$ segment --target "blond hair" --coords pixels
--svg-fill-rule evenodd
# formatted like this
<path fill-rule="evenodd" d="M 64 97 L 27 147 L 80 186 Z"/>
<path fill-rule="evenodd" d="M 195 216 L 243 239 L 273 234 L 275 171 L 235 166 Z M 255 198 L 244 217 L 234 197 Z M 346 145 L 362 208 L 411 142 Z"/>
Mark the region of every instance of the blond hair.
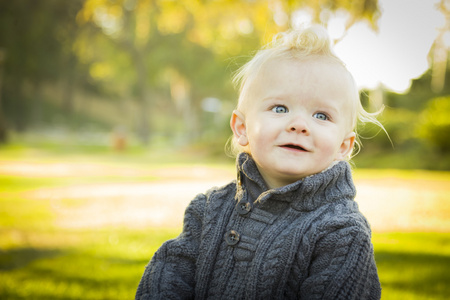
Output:
<path fill-rule="evenodd" d="M 335 55 L 332 49 L 330 38 L 326 30 L 321 25 L 314 25 L 301 30 L 293 30 L 286 32 L 277 34 L 271 42 L 256 53 L 253 58 L 244 65 L 234 74 L 233 83 L 238 87 L 239 95 L 237 110 L 243 111 L 248 101 L 247 96 L 247 91 L 249 83 L 256 77 L 266 62 L 275 59 L 284 59 L 301 61 L 319 59 L 327 59 L 332 63 L 336 63 L 342 66 L 348 74 L 354 87 L 352 102 L 351 123 L 351 130 L 356 133 L 356 150 L 348 157 L 349 159 L 357 154 L 361 146 L 360 140 L 357 131 L 357 124 L 373 123 L 378 126 L 385 132 L 384 126 L 375 118 L 383 110 L 373 113 L 367 112 L 363 107 L 360 100 L 359 92 L 353 77 L 346 67 L 342 60 Z M 231 152 L 235 155 L 243 150 L 233 137 L 231 144 Z"/>

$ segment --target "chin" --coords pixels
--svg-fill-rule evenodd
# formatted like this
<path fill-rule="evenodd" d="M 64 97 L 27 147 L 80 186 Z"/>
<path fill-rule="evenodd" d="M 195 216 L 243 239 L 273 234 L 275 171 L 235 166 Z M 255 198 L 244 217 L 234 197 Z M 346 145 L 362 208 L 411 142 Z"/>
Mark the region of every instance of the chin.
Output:
<path fill-rule="evenodd" d="M 307 173 L 303 172 L 302 172 L 283 171 L 285 172 L 282 172 L 283 176 L 286 180 L 287 181 L 294 182 L 302 179 L 312 174 Z"/>

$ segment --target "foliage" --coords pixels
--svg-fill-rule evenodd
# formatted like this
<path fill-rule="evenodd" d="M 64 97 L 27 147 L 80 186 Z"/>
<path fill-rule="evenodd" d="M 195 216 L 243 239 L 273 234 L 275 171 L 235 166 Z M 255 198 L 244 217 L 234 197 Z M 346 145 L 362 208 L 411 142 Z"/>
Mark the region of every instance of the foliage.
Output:
<path fill-rule="evenodd" d="M 235 105 L 237 95 L 231 84 L 230 75 L 248 59 L 253 52 L 279 32 L 300 24 L 295 23 L 306 15 L 314 21 L 326 24 L 334 17 L 345 17 L 347 28 L 361 20 L 368 21 L 374 30 L 380 13 L 377 0 L 339 1 L 274 1 L 258 0 L 254 1 L 234 0 L 229 1 L 103 0 L 76 0 L 69 3 L 54 0 L 44 1 L 19 0 L 0 2 L 0 94 L 0 143 L 6 139 L 6 126 L 11 140 L 16 132 L 30 131 L 40 136 L 46 130 L 48 136 L 60 129 L 59 135 L 69 131 L 66 142 L 72 146 L 81 139 L 67 140 L 75 134 L 93 137 L 87 143 L 105 144 L 105 137 L 98 138 L 96 133 L 102 131 L 103 137 L 114 131 L 123 131 L 130 143 L 135 143 L 137 136 L 142 144 L 176 147 L 209 148 L 209 153 L 222 153 L 224 143 L 231 133 L 228 125 L 229 115 Z M 431 88 L 432 69 L 413 82 L 411 88 L 405 95 L 383 91 L 386 108 L 382 119 L 395 147 L 385 135 L 369 125 L 361 130 L 364 137 L 362 150 L 355 160 L 357 166 L 445 169 L 450 169 L 450 158 L 444 145 L 446 131 L 430 129 L 430 124 L 418 119 L 418 114 L 425 118 L 428 101 L 437 97 L 445 97 L 450 94 L 450 76 L 446 77 L 443 91 L 436 93 Z M 214 98 L 218 104 L 213 111 L 204 110 L 204 102 Z M 441 137 L 431 136 L 439 132 Z"/>
<path fill-rule="evenodd" d="M 18 1 L 0 1 L 0 51 L 4 56 L 4 61 L 0 63 L 0 77 L 1 95 L 0 116 L 4 114 L 10 127 L 19 130 L 24 130 L 32 124 L 39 124 L 42 120 L 42 114 L 43 90 L 45 85 L 51 82 L 53 86 L 63 85 L 64 91 L 61 97 L 66 108 L 70 110 L 73 82 L 84 77 L 84 70 L 77 62 L 77 58 L 71 50 L 71 45 L 77 30 L 75 15 L 81 7 L 82 0 L 71 1 L 67 3 L 53 0 L 47 1 L 31 1 L 22 0 Z"/>
<path fill-rule="evenodd" d="M 409 91 L 403 94 L 397 94 L 382 89 L 385 108 L 379 119 L 385 127 L 391 140 L 378 128 L 370 126 L 361 129 L 363 146 L 361 153 L 354 158 L 357 166 L 364 167 L 404 168 L 409 169 L 420 168 L 425 169 L 450 170 L 450 157 L 448 153 L 448 142 L 450 134 L 448 127 L 448 98 L 450 94 L 450 76 L 446 76 L 444 88 L 439 92 L 433 91 L 431 87 L 432 73 L 430 69 L 417 79 L 413 80 Z M 365 107 L 371 107 L 370 98 L 372 91 L 366 91 L 366 95 L 362 97 Z M 450 66 L 447 66 L 447 74 L 449 74 Z"/>
<path fill-rule="evenodd" d="M 97 44 L 92 44 L 89 35 L 84 35 L 80 41 L 84 48 L 79 48 L 78 55 L 91 61 L 91 73 L 106 84 L 111 89 L 124 96 L 132 96 L 139 103 L 140 121 L 139 131 L 143 142 L 148 141 L 150 135 L 157 131 L 155 122 L 150 122 L 165 109 L 164 115 L 174 122 L 169 111 L 175 109 L 175 118 L 182 120 L 181 134 L 189 141 L 200 136 L 209 125 L 201 123 L 201 101 L 208 97 L 214 97 L 226 102 L 235 97 L 229 79 L 230 73 L 235 67 L 228 68 L 226 62 L 229 58 L 247 54 L 260 47 L 261 42 L 266 42 L 276 33 L 289 27 L 290 19 L 296 10 L 309 6 L 315 13 L 316 20 L 325 23 L 332 12 L 341 9 L 348 11 L 349 25 L 360 19 L 368 19 L 374 25 L 378 10 L 377 1 L 355 1 L 350 4 L 337 1 L 326 2 L 308 1 L 297 2 L 237 1 L 151 1 L 147 0 L 135 1 L 97 1 L 87 0 L 77 17 L 78 22 L 95 32 Z M 165 102 L 157 110 L 153 109 L 158 103 L 158 98 Z M 104 49 L 110 50 L 111 56 L 104 56 Z M 118 61 L 116 57 L 125 57 L 123 61 Z M 166 96 L 169 91 L 171 100 Z"/>
<path fill-rule="evenodd" d="M 63 119 L 71 120 L 73 114 L 115 115 L 109 122 L 109 127 L 122 126 L 139 133 L 143 142 L 166 133 L 161 130 L 162 125 L 158 122 L 163 115 L 168 127 L 173 123 L 177 131 L 171 138 L 183 137 L 189 142 L 204 137 L 204 133 L 212 127 L 207 122 L 201 107 L 203 99 L 210 97 L 218 98 L 223 103 L 233 103 L 236 96 L 230 81 L 230 74 L 247 59 L 247 55 L 271 39 L 275 33 L 289 28 L 295 21 L 296 14 L 307 10 L 315 21 L 325 24 L 334 13 L 346 14 L 348 27 L 360 20 L 367 20 L 375 27 L 378 14 L 377 0 L 339 1 L 249 1 L 237 0 L 229 1 L 78 0 L 67 3 L 53 0 L 45 1 L 20 0 L 16 1 L 3 1 L 0 5 L 0 54 L 6 53 L 5 64 L 0 63 L 0 74 L 3 65 L 3 85 L 0 116 L 0 127 L 3 131 L 6 123 L 11 129 L 23 131 L 36 126 L 53 126 L 51 119 L 57 118 L 46 110 L 56 105 L 61 107 Z M 107 113 L 89 108 L 93 97 L 100 98 L 110 106 Z"/>
<path fill-rule="evenodd" d="M 433 98 L 428 104 L 425 110 L 421 113 L 422 124 L 420 128 L 420 134 L 426 139 L 432 143 L 440 150 L 444 153 L 450 151 L 450 122 L 449 118 L 450 114 L 450 96 L 445 97 Z"/>

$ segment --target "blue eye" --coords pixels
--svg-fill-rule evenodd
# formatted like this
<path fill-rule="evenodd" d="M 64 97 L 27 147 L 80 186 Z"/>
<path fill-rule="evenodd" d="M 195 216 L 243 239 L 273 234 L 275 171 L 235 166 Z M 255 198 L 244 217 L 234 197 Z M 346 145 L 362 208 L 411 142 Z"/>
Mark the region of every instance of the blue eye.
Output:
<path fill-rule="evenodd" d="M 288 108 L 282 105 L 277 105 L 272 108 L 272 110 L 273 112 L 278 113 L 287 113 L 289 111 Z"/>
<path fill-rule="evenodd" d="M 313 116 L 313 117 L 324 121 L 329 120 L 329 118 L 326 114 L 322 113 L 315 113 Z"/>

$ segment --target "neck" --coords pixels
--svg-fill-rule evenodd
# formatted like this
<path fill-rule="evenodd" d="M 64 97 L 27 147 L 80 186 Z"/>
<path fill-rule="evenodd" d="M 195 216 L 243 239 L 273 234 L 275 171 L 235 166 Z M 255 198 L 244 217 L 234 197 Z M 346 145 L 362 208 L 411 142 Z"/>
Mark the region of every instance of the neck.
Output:
<path fill-rule="evenodd" d="M 269 189 L 275 189 L 283 187 L 308 177 L 324 172 L 329 169 L 335 165 L 340 161 L 336 160 L 331 163 L 330 166 L 319 172 L 305 177 L 301 177 L 293 179 L 291 176 L 284 176 L 284 179 L 282 174 L 275 179 L 271 176 L 267 176 L 264 171 L 265 170 L 261 169 L 256 163 L 256 166 L 259 172 L 264 180 L 266 184 Z"/>

